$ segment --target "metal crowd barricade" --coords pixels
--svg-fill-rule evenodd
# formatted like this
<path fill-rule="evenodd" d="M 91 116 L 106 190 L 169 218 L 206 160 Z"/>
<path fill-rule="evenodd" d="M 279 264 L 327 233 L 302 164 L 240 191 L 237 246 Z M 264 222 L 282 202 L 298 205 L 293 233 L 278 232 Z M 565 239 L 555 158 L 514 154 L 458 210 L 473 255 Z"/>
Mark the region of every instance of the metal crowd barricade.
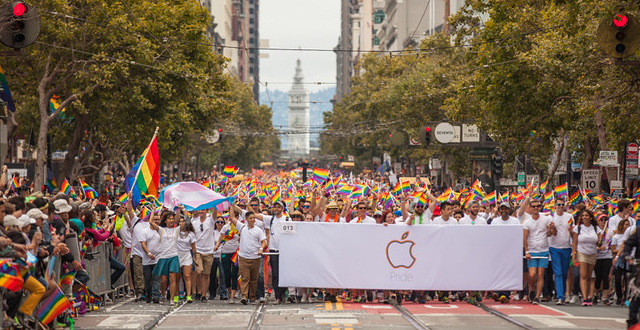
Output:
<path fill-rule="evenodd" d="M 116 259 L 125 266 L 125 271 L 120 277 L 113 285 L 114 290 L 116 290 L 116 295 L 123 295 L 126 293 L 129 282 L 128 281 L 129 271 L 130 273 L 129 261 L 125 259 L 127 259 L 126 251 L 124 247 L 121 247 L 120 251 L 116 252 L 115 249 L 113 252 Z"/>
<path fill-rule="evenodd" d="M 109 249 L 110 243 L 101 242 L 98 246 L 94 247 L 91 251 L 87 251 L 85 255 L 84 262 L 85 269 L 90 277 L 90 280 L 87 287 L 96 294 L 102 296 L 106 295 L 108 292 L 112 291 L 110 275 L 111 274 L 109 258 L 110 248 Z"/>

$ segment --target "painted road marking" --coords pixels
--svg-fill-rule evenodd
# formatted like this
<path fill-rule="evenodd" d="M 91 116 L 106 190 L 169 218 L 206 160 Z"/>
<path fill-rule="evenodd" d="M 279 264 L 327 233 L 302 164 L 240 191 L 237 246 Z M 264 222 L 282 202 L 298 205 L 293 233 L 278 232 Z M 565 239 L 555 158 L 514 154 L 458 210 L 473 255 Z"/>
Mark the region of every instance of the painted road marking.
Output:
<path fill-rule="evenodd" d="M 422 306 L 432 309 L 456 309 L 460 308 L 456 305 L 433 305 L 427 304 Z"/>
<path fill-rule="evenodd" d="M 524 307 L 512 305 L 492 305 L 489 307 L 496 309 L 521 309 Z"/>
<path fill-rule="evenodd" d="M 362 305 L 361 304 L 362 308 L 369 309 L 393 309 L 393 307 L 392 306 L 384 305 Z"/>

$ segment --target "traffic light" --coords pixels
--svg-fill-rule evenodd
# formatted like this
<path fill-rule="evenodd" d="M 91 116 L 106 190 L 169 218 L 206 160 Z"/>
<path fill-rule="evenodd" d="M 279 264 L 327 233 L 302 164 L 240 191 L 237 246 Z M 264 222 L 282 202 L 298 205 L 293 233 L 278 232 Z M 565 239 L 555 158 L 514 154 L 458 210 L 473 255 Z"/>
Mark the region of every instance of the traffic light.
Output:
<path fill-rule="evenodd" d="M 493 170 L 494 174 L 498 177 L 501 177 L 503 173 L 503 157 L 500 153 L 496 152 L 493 156 Z"/>
<path fill-rule="evenodd" d="M 36 40 L 40 32 L 40 18 L 37 9 L 22 1 L 11 1 L 1 6 L 0 9 L 0 43 L 16 50 L 30 45 Z"/>
<path fill-rule="evenodd" d="M 599 24 L 597 32 L 597 39 L 603 51 L 608 55 L 615 58 L 622 59 L 631 56 L 637 51 L 640 46 L 640 23 L 636 18 L 628 14 L 618 14 L 614 16 L 606 18 Z"/>
<path fill-rule="evenodd" d="M 424 126 L 420 131 L 420 135 L 419 133 L 420 138 L 420 142 L 424 145 L 428 146 L 431 142 L 431 137 L 433 133 L 432 131 L 432 127 L 430 126 Z"/>
<path fill-rule="evenodd" d="M 218 131 L 218 141 L 222 140 L 223 136 L 222 132 L 224 131 L 220 128 L 216 131 Z"/>

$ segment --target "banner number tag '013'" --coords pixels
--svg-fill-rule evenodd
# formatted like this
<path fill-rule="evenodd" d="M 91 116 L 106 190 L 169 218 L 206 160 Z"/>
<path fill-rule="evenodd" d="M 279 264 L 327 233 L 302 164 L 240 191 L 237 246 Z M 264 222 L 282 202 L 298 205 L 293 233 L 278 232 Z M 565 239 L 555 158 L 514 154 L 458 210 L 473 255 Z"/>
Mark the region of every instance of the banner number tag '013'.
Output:
<path fill-rule="evenodd" d="M 294 222 L 286 221 L 288 222 L 282 222 L 280 223 L 281 227 L 281 234 L 293 235 L 297 234 L 297 224 Z"/>

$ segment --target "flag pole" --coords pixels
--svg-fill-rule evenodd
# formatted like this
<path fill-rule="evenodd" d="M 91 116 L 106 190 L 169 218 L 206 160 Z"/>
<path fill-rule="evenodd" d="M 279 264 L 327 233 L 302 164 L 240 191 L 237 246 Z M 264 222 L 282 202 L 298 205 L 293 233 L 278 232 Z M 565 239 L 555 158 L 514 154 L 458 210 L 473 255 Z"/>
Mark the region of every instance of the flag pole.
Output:
<path fill-rule="evenodd" d="M 146 156 L 150 148 L 151 144 L 153 141 L 157 136 L 159 129 L 159 127 L 157 126 L 154 133 L 152 138 L 149 144 L 141 158 L 144 159 Z M 139 167 L 136 174 L 134 178 L 134 181 L 128 194 L 131 194 L 137 182 L 137 179 L 141 171 L 141 167 Z"/>

